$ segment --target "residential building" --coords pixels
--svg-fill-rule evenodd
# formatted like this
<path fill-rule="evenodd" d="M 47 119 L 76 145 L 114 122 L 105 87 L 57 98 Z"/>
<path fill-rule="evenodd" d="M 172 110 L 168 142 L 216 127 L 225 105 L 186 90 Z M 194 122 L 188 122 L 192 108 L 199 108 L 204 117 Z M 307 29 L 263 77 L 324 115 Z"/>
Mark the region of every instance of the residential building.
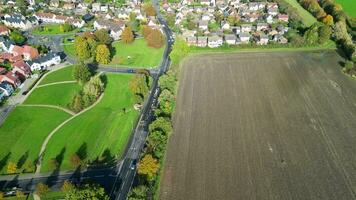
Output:
<path fill-rule="evenodd" d="M 249 33 L 243 32 L 241 34 L 240 32 L 239 38 L 242 44 L 243 43 L 248 43 L 250 41 L 251 35 Z"/>
<path fill-rule="evenodd" d="M 237 38 L 235 34 L 228 34 L 224 36 L 225 40 L 226 43 L 230 45 L 235 45 L 236 44 L 236 40 Z"/>
<path fill-rule="evenodd" d="M 215 35 L 215 36 L 208 37 L 208 46 L 211 48 L 216 48 L 222 45 L 223 43 L 223 41 L 222 37 L 218 36 Z"/>
<path fill-rule="evenodd" d="M 205 36 L 201 36 L 197 37 L 197 46 L 200 47 L 206 47 L 207 45 L 208 38 Z"/>
<path fill-rule="evenodd" d="M 2 91 L 4 95 L 8 97 L 9 96 L 11 96 L 14 91 L 14 89 L 12 85 L 7 81 L 4 81 L 0 82 L 0 91 Z"/>
<path fill-rule="evenodd" d="M 30 67 L 31 71 L 42 70 L 47 68 L 53 65 L 55 65 L 60 64 L 61 60 L 60 56 L 56 53 L 51 52 L 46 55 L 38 58 L 31 61 L 28 61 L 27 63 Z"/>

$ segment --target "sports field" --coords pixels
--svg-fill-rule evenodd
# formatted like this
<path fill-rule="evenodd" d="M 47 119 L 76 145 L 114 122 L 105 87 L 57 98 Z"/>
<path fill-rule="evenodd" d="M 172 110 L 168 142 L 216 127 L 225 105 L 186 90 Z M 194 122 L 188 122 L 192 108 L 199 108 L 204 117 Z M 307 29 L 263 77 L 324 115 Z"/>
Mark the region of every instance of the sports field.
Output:
<path fill-rule="evenodd" d="M 180 82 L 174 125 L 174 132 L 170 137 L 164 170 L 161 182 L 160 199 L 229 200 L 243 199 L 256 200 L 316 199 L 331 200 L 349 200 L 356 199 L 356 136 L 356 125 L 355 121 L 356 111 L 356 81 L 342 74 L 339 63 L 342 59 L 334 51 L 324 51 L 319 53 L 303 52 L 221 54 L 198 55 L 185 61 Z"/>
<path fill-rule="evenodd" d="M 354 0 L 336 0 L 336 2 L 342 5 L 343 9 L 348 15 L 352 17 L 356 17 L 356 1 Z"/>

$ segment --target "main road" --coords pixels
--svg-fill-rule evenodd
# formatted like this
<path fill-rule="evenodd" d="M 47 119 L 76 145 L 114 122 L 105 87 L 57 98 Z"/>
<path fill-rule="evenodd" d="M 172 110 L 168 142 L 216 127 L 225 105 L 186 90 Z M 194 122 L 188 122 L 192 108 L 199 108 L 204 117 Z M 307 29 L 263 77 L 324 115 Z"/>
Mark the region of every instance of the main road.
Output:
<path fill-rule="evenodd" d="M 173 35 L 166 22 L 160 13 L 159 6 L 157 0 L 152 0 L 157 14 L 157 18 L 162 27 L 163 32 L 166 36 L 166 46 L 160 66 L 156 69 L 150 70 L 150 74 L 153 78 L 153 83 L 138 120 L 137 119 L 136 127 L 133 131 L 131 139 L 123 159 L 117 162 L 116 166 L 108 168 L 92 169 L 88 169 L 84 171 L 78 169 L 74 171 L 57 171 L 46 174 L 32 174 L 22 175 L 0 176 L 0 190 L 4 190 L 5 188 L 20 187 L 25 191 L 31 192 L 35 190 L 35 186 L 39 183 L 46 183 L 53 189 L 59 189 L 65 180 L 70 180 L 71 182 L 78 183 L 86 179 L 90 179 L 95 181 L 104 186 L 110 193 L 111 199 L 121 200 L 126 199 L 127 194 L 131 187 L 136 173 L 136 163 L 139 158 L 145 142 L 148 132 L 148 126 L 153 118 L 154 110 L 157 105 L 157 100 L 159 93 L 158 81 L 160 76 L 166 72 L 170 63 L 169 56 L 174 42 Z M 137 69 L 129 68 L 116 68 L 104 67 L 98 66 L 99 71 L 123 73 L 135 73 Z M 60 45 L 57 37 L 53 42 L 54 46 Z"/>

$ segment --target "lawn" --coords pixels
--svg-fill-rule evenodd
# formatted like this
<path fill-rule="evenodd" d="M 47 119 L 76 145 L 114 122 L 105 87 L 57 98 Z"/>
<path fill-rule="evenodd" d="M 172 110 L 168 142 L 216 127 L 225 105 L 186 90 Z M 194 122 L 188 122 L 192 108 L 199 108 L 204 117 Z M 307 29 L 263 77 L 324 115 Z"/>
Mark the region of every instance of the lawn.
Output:
<path fill-rule="evenodd" d="M 351 17 L 356 17 L 356 1 L 354 0 L 336 0 L 336 2 L 342 5 L 344 11 Z"/>
<path fill-rule="evenodd" d="M 67 40 L 70 39 L 75 39 L 72 37 L 67 37 L 69 38 L 65 38 L 63 41 L 63 43 L 62 43 L 65 54 L 69 55 L 67 56 L 73 56 L 71 57 L 75 56 L 74 40 L 73 42 Z"/>
<path fill-rule="evenodd" d="M 70 65 L 60 69 L 48 74 L 39 84 L 39 85 L 43 85 L 45 84 L 58 82 L 67 81 L 73 81 L 74 79 L 73 75 L 74 65 Z"/>
<path fill-rule="evenodd" d="M 63 84 L 52 85 L 36 88 L 25 101 L 24 104 L 37 104 L 54 105 L 56 106 L 67 107 L 69 103 L 70 103 L 72 98 L 81 88 L 77 83 L 61 83 Z"/>
<path fill-rule="evenodd" d="M 146 68 L 150 68 L 157 67 L 160 63 L 163 56 L 164 48 L 164 47 L 157 49 L 149 47 L 147 45 L 144 39 L 137 39 L 131 44 L 125 44 L 121 42 L 117 42 L 113 43 L 113 46 L 115 50 L 116 51 L 112 61 L 113 62 L 109 63 L 114 65 L 117 64 L 121 65 L 139 67 Z"/>
<path fill-rule="evenodd" d="M 18 164 L 19 169 L 24 167 L 24 159 L 31 163 L 37 158 L 41 145 L 48 134 L 58 125 L 71 116 L 66 113 L 57 109 L 49 108 L 27 107 L 16 107 L 0 127 L 0 140 L 2 143 L 0 150 L 0 173 L 6 173 L 6 162 L 11 161 Z M 10 153 L 9 159 L 5 159 L 6 155 Z"/>
<path fill-rule="evenodd" d="M 300 17 L 302 18 L 303 22 L 306 26 L 310 26 L 317 21 L 313 16 L 298 3 L 297 0 L 284 0 L 288 3 L 293 7 L 296 8 L 297 11 Z"/>
<path fill-rule="evenodd" d="M 32 32 L 33 34 L 38 35 L 46 35 L 63 34 L 67 34 L 74 33 L 78 30 L 76 29 L 75 29 L 69 32 L 61 32 L 60 29 L 60 25 L 58 24 L 46 24 L 48 25 L 39 26 L 41 27 L 36 27 Z M 42 26 L 43 28 L 43 29 L 41 28 Z"/>
<path fill-rule="evenodd" d="M 60 152 L 64 151 L 64 158 L 60 169 L 68 169 L 72 168 L 70 161 L 70 157 L 82 147 L 84 150 L 87 159 L 93 160 L 102 154 L 105 149 L 109 149 L 112 155 L 116 155 L 121 156 L 125 148 L 135 121 L 138 115 L 137 111 L 133 110 L 134 99 L 131 93 L 128 89 L 128 82 L 132 75 L 124 74 L 107 74 L 108 82 L 103 99 L 92 109 L 73 119 L 55 134 L 48 144 L 42 167 L 42 171 L 50 171 L 49 160 L 60 154 Z M 122 112 L 124 107 L 126 109 L 126 113 Z"/>

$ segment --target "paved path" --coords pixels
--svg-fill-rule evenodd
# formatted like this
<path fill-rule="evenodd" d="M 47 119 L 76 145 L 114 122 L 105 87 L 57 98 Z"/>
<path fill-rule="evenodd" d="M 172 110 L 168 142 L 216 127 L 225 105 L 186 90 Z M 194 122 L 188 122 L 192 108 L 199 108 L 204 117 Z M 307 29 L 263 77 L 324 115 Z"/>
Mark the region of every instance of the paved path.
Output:
<path fill-rule="evenodd" d="M 60 84 L 75 83 L 77 82 L 75 81 L 61 81 L 61 82 L 47 83 L 49 84 L 38 85 L 37 88 L 48 86 Z"/>
<path fill-rule="evenodd" d="M 56 132 L 70 121 L 76 117 L 89 110 L 97 105 L 102 99 L 104 95 L 104 93 L 103 93 L 96 102 L 87 108 L 76 114 L 71 117 L 63 122 L 52 131 L 46 138 L 41 147 L 41 148 L 38 158 L 39 156 L 38 162 L 36 165 L 36 172 L 34 173 L 38 174 L 40 173 L 43 156 L 46 149 L 46 147 L 48 143 L 51 138 Z"/>
<path fill-rule="evenodd" d="M 28 107 L 42 107 L 53 108 L 61 110 L 73 116 L 76 115 L 74 112 L 68 109 L 58 106 L 53 105 L 41 104 L 22 104 L 17 106 Z"/>

